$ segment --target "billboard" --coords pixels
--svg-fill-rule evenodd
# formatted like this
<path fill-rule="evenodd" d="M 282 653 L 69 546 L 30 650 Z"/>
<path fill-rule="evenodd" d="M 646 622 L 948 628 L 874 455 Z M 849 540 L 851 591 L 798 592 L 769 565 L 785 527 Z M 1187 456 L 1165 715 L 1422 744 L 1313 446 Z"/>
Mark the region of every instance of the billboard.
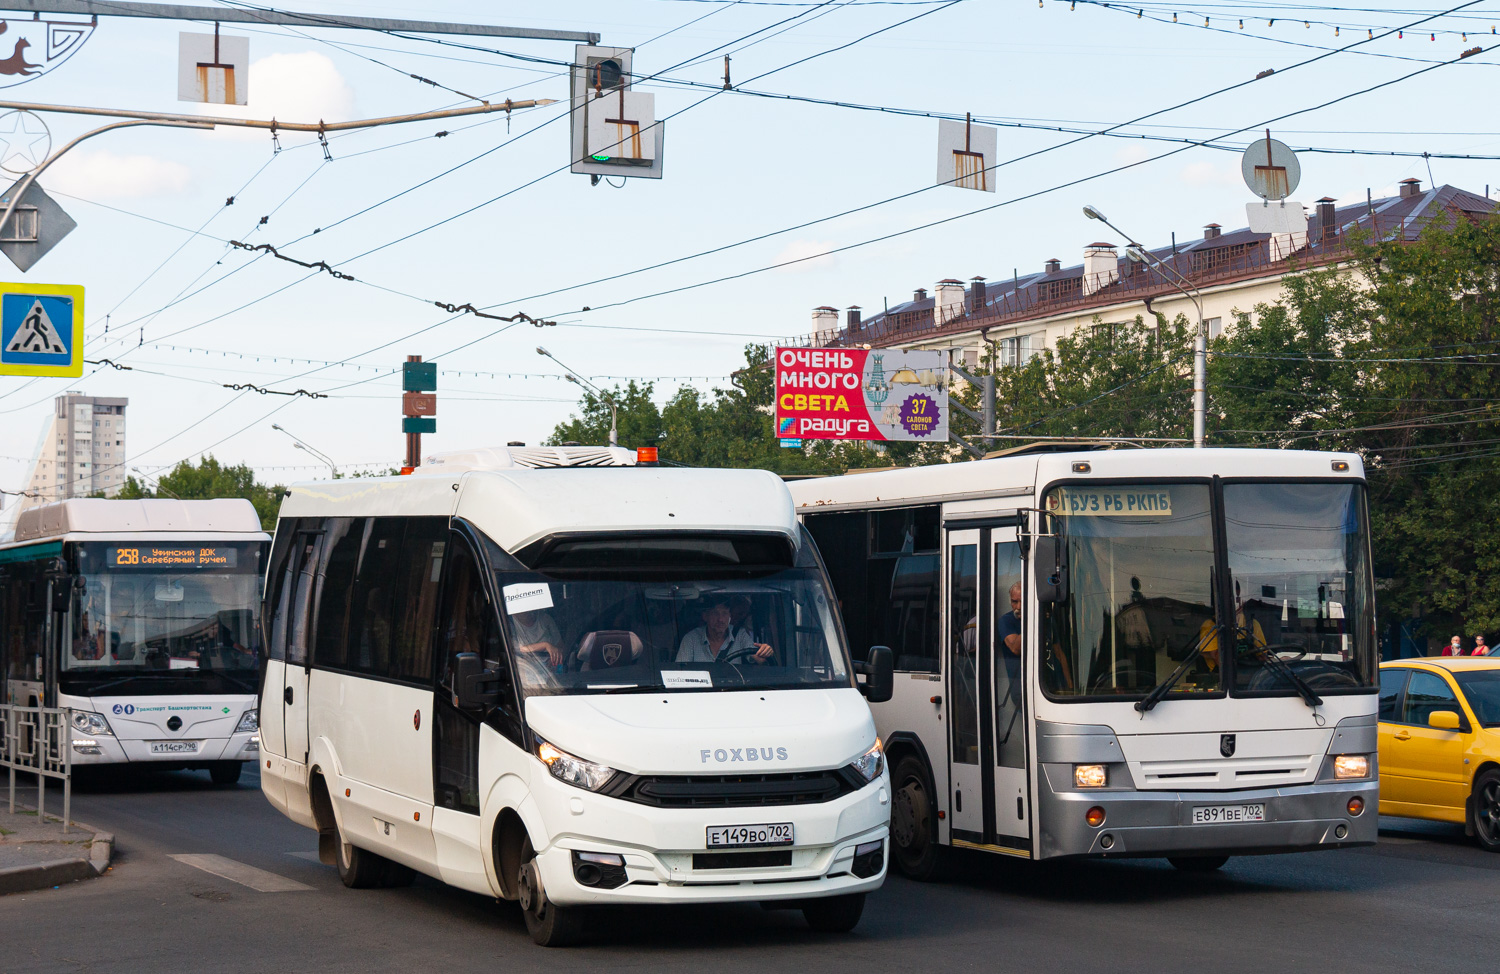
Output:
<path fill-rule="evenodd" d="M 934 442 L 948 440 L 948 372 L 945 352 L 847 348 L 777 348 L 776 353 L 776 432 L 783 438 Z"/>

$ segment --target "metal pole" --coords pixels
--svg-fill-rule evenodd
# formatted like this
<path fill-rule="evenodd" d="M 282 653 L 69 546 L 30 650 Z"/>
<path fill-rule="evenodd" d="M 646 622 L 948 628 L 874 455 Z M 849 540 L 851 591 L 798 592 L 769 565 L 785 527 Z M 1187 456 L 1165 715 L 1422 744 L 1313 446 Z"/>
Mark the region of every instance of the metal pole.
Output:
<path fill-rule="evenodd" d="M 496 103 L 482 102 L 478 105 L 411 114 L 341 122 L 285 122 L 274 119 L 267 120 L 76 106 L 0 101 L 0 109 L 127 118 L 146 121 L 184 123 L 200 127 L 213 127 L 219 125 L 272 129 L 280 131 L 328 132 L 480 114 L 551 105 L 557 103 L 557 99 L 533 99 L 516 101 L 508 100 Z"/>
<path fill-rule="evenodd" d="M 597 394 L 599 398 L 610 406 L 612 419 L 609 440 L 611 446 L 618 446 L 617 415 L 617 404 L 612 393 L 607 393 L 560 361 L 549 351 L 542 347 L 536 347 L 536 353 L 551 359 L 568 374 L 566 378 L 576 384 L 581 384 L 586 386 Z"/>
<path fill-rule="evenodd" d="M 992 373 L 982 377 L 983 413 L 984 432 L 982 437 L 986 442 L 986 447 L 990 445 L 988 441 L 996 431 L 996 383 L 994 374 Z"/>

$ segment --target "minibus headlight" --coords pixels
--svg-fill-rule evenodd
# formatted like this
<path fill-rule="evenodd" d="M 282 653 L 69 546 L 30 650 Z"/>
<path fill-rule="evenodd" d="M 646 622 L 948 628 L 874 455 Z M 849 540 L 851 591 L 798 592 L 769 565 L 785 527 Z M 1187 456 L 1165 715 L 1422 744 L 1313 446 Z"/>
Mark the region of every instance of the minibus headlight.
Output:
<path fill-rule="evenodd" d="M 1334 760 L 1334 775 L 1336 779 L 1360 779 L 1369 777 L 1369 755 L 1358 754 L 1360 755 L 1337 755 Z"/>
<path fill-rule="evenodd" d="M 250 709 L 243 713 L 235 729 L 234 734 L 243 733 L 254 732 L 258 730 L 258 709 Z"/>
<path fill-rule="evenodd" d="M 1100 788 L 1107 787 L 1108 781 L 1107 766 L 1096 764 L 1094 765 L 1075 765 L 1074 770 L 1075 784 L 1076 788 Z"/>
<path fill-rule="evenodd" d="M 615 769 L 581 759 L 562 750 L 538 737 L 536 753 L 538 757 L 548 768 L 551 774 L 560 781 L 591 791 L 597 791 L 604 787 L 617 773 Z"/>
<path fill-rule="evenodd" d="M 100 714 L 86 711 L 73 711 L 72 718 L 73 727 L 77 730 L 91 736 L 113 736 L 113 732 L 104 716 Z"/>
<path fill-rule="evenodd" d="M 873 745 L 863 754 L 850 764 L 866 783 L 876 780 L 884 770 L 884 759 L 882 743 L 878 737 Z"/>

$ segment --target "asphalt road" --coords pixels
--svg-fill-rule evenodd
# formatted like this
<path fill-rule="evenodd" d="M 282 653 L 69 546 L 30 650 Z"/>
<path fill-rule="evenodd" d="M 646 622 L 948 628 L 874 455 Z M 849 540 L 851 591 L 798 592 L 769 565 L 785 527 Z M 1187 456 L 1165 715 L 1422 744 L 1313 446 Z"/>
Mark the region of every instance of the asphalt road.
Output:
<path fill-rule="evenodd" d="M 457 972 L 617 970 L 708 972 L 757 971 L 1189 971 L 1204 974 L 1244 971 L 1493 971 L 1497 962 L 1500 860 L 1464 840 L 1461 829 L 1388 819 L 1374 849 L 1236 859 L 1216 875 L 1181 875 L 1162 861 L 1036 865 L 975 853 L 958 861 L 953 879 L 922 885 L 894 877 L 869 900 L 860 926 L 851 935 L 816 935 L 795 912 L 766 912 L 755 906 L 629 909 L 601 917 L 591 946 L 552 951 L 532 945 L 517 908 L 420 879 L 407 890 L 348 890 L 332 868 L 317 864 L 315 835 L 280 817 L 262 798 L 252 768 L 235 789 L 214 788 L 205 773 L 174 772 L 74 792 L 75 818 L 117 834 L 115 867 L 99 879 L 39 892 L 0 897 L 0 972 L 64 971 L 321 972 L 349 971 Z M 265 893 L 171 857 L 218 855 L 309 888 Z"/>

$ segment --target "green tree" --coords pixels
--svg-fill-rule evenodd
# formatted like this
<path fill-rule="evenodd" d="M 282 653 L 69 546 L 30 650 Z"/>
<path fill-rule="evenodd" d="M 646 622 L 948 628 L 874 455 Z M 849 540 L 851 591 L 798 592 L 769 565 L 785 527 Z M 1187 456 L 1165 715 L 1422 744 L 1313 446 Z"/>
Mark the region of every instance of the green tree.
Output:
<path fill-rule="evenodd" d="M 226 498 L 244 498 L 252 503 L 266 531 L 274 530 L 281 501 L 285 488 L 281 485 L 268 485 L 257 482 L 251 467 L 247 465 L 225 466 L 211 455 L 205 457 L 196 465 L 184 460 L 170 471 L 158 478 L 154 489 L 135 477 L 128 477 L 117 497 L 121 499 L 169 498 L 184 500 Z"/>

